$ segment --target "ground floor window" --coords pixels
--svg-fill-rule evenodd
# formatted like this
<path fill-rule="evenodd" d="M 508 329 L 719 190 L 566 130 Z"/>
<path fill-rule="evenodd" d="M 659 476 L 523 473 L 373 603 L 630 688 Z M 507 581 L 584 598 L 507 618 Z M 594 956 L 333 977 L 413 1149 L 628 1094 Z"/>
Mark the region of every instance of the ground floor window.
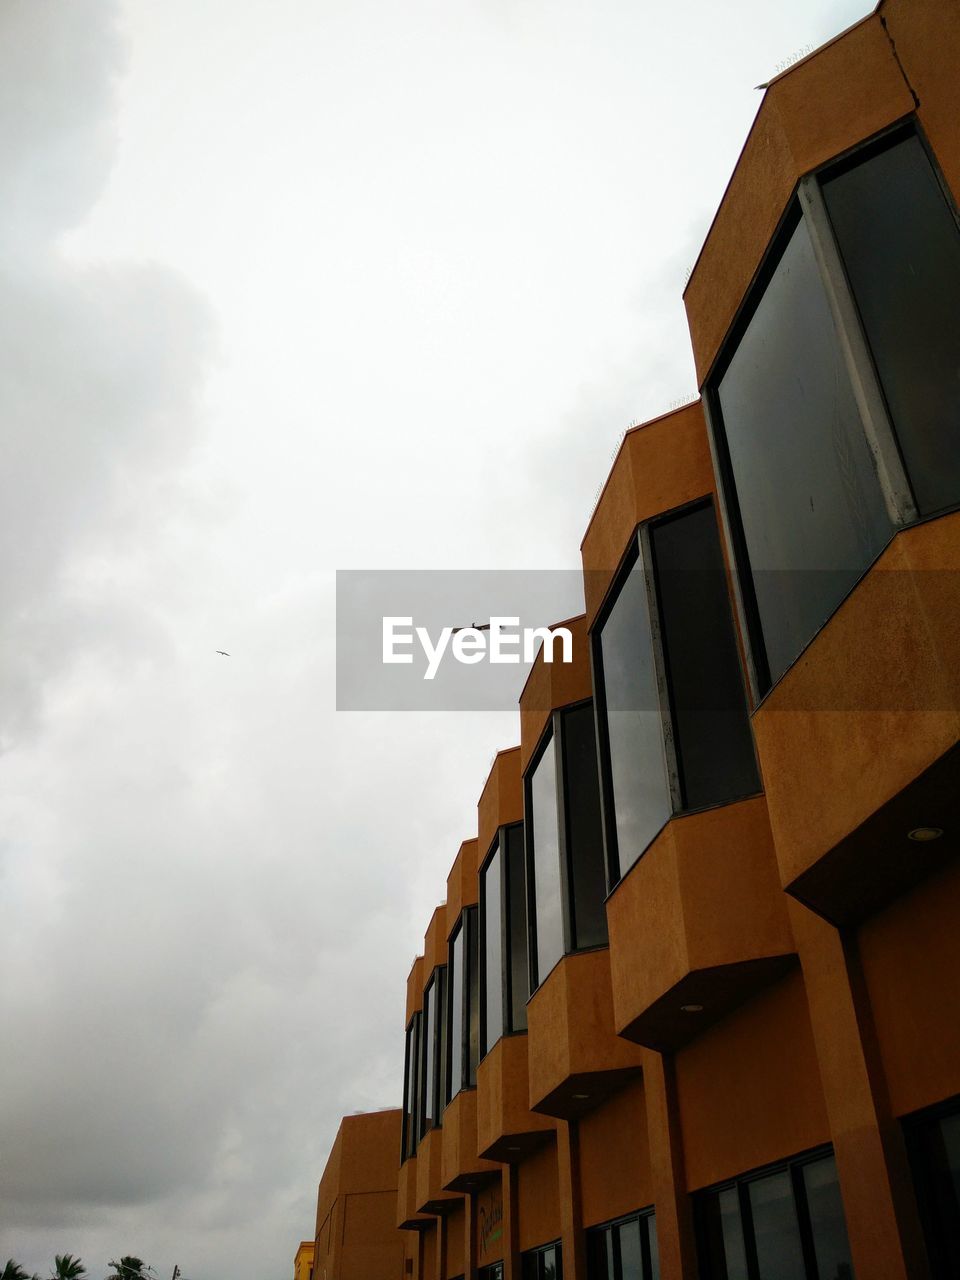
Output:
<path fill-rule="evenodd" d="M 697 1215 L 704 1280 L 852 1280 L 853 1273 L 835 1160 L 831 1151 L 820 1150 L 777 1165 L 752 1172 L 697 1196 Z"/>
<path fill-rule="evenodd" d="M 558 1240 L 549 1244 L 521 1253 L 522 1273 L 523 1280 L 562 1280 L 561 1244 Z"/>
<path fill-rule="evenodd" d="M 660 1272 L 655 1216 L 651 1209 L 587 1230 L 588 1280 L 659 1280 Z"/>
<path fill-rule="evenodd" d="M 952 1280 L 960 1274 L 960 1097 L 910 1118 L 904 1124 L 921 1217 L 923 1222 L 934 1280 Z"/>

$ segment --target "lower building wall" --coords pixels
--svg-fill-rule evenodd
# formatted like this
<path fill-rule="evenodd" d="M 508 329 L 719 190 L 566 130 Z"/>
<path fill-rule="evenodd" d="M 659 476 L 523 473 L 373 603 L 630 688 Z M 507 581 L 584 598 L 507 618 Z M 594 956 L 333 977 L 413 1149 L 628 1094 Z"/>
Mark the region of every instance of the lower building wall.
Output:
<path fill-rule="evenodd" d="M 860 958 L 892 1112 L 900 1117 L 960 1093 L 960 866 L 951 867 L 929 880 L 862 926 L 858 935 Z"/>
<path fill-rule="evenodd" d="M 587 1114 L 578 1122 L 582 1211 L 583 1225 L 587 1227 L 645 1208 L 653 1201 L 647 1129 L 646 1104 L 642 1081 L 634 1081 L 613 1096 L 606 1104 Z"/>
<path fill-rule="evenodd" d="M 446 1280 L 452 1280 L 465 1274 L 465 1247 L 466 1243 L 465 1230 L 466 1210 L 462 1207 L 446 1215 L 445 1219 L 446 1239 L 446 1257 L 445 1274 Z"/>
<path fill-rule="evenodd" d="M 484 1267 L 503 1260 L 505 1255 L 505 1236 L 506 1224 L 503 1181 L 502 1177 L 493 1180 L 474 1197 L 473 1229 L 475 1237 L 474 1246 L 478 1267 Z M 465 1264 L 462 1270 L 468 1270 Z"/>
<path fill-rule="evenodd" d="M 550 1142 L 539 1149 L 517 1166 L 518 1194 L 518 1247 L 521 1252 L 558 1239 L 561 1233 L 560 1210 L 558 1188 L 558 1160 L 556 1142 Z"/>
<path fill-rule="evenodd" d="M 827 1142 L 830 1136 L 801 971 L 794 967 L 787 976 L 676 1054 L 675 1066 L 687 1189 L 695 1190 Z"/>

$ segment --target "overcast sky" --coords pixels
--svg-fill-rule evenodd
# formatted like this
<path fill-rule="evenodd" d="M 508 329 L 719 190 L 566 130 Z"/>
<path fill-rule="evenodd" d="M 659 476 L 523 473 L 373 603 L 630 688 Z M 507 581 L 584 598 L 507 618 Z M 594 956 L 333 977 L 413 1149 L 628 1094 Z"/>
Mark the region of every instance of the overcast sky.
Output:
<path fill-rule="evenodd" d="M 298 1239 L 312 1237 L 317 1182 L 342 1113 L 400 1103 L 404 980 L 461 839 L 476 835 L 476 801 L 494 751 L 519 739 L 515 713 L 337 713 L 334 708 L 334 570 L 349 568 L 555 568 L 577 566 L 579 542 L 622 429 L 696 392 L 680 294 L 761 97 L 753 88 L 804 46 L 820 43 L 869 10 L 868 0 L 692 0 L 674 5 L 618 0 L 0 0 L 0 831 L 0 1253 L 46 1275 L 55 1252 L 81 1253 L 97 1280 L 112 1257 L 135 1252 L 168 1277 L 177 1262 L 189 1280 L 287 1280 Z"/>

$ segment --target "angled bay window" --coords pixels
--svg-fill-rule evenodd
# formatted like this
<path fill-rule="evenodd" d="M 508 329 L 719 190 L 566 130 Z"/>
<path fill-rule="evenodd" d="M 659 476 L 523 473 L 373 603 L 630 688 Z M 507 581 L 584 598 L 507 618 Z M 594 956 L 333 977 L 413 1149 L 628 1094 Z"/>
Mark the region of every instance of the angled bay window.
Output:
<path fill-rule="evenodd" d="M 638 530 L 593 631 L 593 661 L 609 881 L 612 886 L 633 865 L 672 815 L 742 798 L 760 790 L 722 549 L 712 502 L 708 498 L 649 522 Z"/>
<path fill-rule="evenodd" d="M 445 990 L 446 966 L 439 966 L 434 972 L 424 991 L 424 1004 L 422 1028 L 419 1101 L 420 1115 L 419 1134 L 421 1138 L 440 1123 L 442 1101 L 445 1096 L 446 1029 L 446 1013 Z"/>
<path fill-rule="evenodd" d="M 802 180 L 753 289 L 708 381 L 706 397 L 740 574 L 757 693 L 761 696 L 783 675 L 879 555 L 897 528 L 960 504 L 960 228 L 921 139 L 913 127 L 899 128 Z"/>
<path fill-rule="evenodd" d="M 446 1102 L 451 1101 L 461 1089 L 475 1087 L 479 1051 L 478 944 L 477 907 L 467 907 L 463 912 L 449 943 L 447 1009 L 448 1041 Z"/>
<path fill-rule="evenodd" d="M 407 1028 L 405 1038 L 404 1086 L 403 1101 L 401 1149 L 402 1161 L 415 1155 L 419 1134 L 419 1074 L 421 1054 L 420 1047 L 421 1012 L 414 1013 Z"/>
<path fill-rule="evenodd" d="M 486 1054 L 503 1034 L 526 1030 L 526 1001 L 529 995 L 527 949 L 527 914 L 524 859 L 523 823 L 516 823 L 501 827 L 480 872 L 482 1054 Z"/>
<path fill-rule="evenodd" d="M 555 711 L 525 778 L 525 832 L 531 992 L 538 986 L 564 954 L 607 943 L 601 811 L 592 700 Z"/>
<path fill-rule="evenodd" d="M 723 1187 L 700 1193 L 697 1198 L 701 1263 L 704 1280 L 761 1280 L 775 1276 L 780 1280 L 854 1280 L 834 1155 L 822 1152 L 741 1177 Z"/>
<path fill-rule="evenodd" d="M 659 1280 L 660 1270 L 655 1215 L 652 1209 L 588 1230 L 587 1234 L 587 1280 Z"/>

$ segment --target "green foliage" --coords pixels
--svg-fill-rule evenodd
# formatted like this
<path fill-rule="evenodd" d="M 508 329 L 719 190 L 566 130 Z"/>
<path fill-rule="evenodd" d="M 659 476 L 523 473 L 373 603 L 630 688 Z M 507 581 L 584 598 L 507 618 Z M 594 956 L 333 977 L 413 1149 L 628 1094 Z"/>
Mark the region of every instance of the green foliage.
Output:
<path fill-rule="evenodd" d="M 62 1255 L 56 1255 L 54 1268 L 52 1272 L 52 1280 L 76 1280 L 86 1273 L 87 1269 L 80 1259 L 69 1253 Z"/>

